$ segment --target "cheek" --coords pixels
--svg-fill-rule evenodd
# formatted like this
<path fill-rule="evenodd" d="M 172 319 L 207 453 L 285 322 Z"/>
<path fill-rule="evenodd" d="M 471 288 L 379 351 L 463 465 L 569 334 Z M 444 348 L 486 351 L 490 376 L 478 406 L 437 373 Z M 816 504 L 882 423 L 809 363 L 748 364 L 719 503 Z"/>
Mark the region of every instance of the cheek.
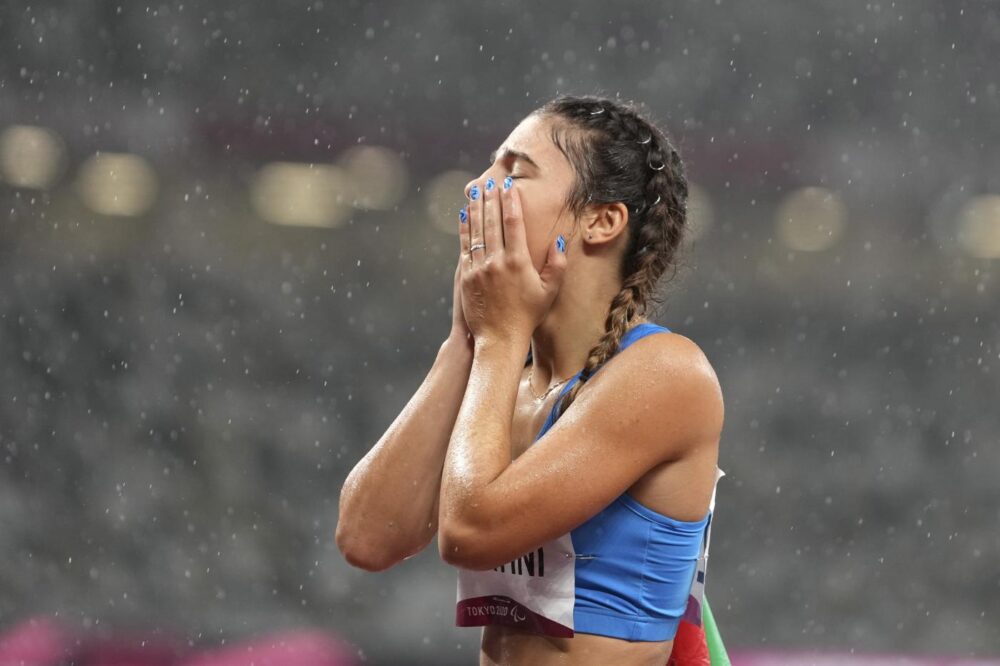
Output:
<path fill-rule="evenodd" d="M 526 241 L 533 265 L 539 271 L 544 264 L 548 229 L 545 223 L 545 214 L 533 206 L 530 197 L 522 197 L 522 212 Z"/>

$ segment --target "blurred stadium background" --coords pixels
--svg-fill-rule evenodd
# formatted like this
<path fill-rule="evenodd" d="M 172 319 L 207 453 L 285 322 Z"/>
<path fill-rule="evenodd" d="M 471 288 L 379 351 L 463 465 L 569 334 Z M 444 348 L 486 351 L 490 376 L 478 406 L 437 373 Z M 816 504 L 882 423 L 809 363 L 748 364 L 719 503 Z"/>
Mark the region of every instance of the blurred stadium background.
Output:
<path fill-rule="evenodd" d="M 347 566 L 333 541 L 340 484 L 420 384 L 448 327 L 461 188 L 523 116 L 558 92 L 620 95 L 643 103 L 680 146 L 692 185 L 690 250 L 657 321 L 699 342 L 719 374 L 728 405 L 707 593 L 735 662 L 847 663 L 847 655 L 904 653 L 944 662 L 1000 655 L 1000 121 L 1000 5 L 994 2 L 597 2 L 459 4 L 446 2 L 130 3 L 81 0 L 73 3 L 4 2 L 0 24 L 0 567 L 0 648 L 137 635 L 174 644 L 175 656 L 306 630 L 338 638 L 314 654 L 380 664 L 475 664 L 480 632 L 454 628 L 455 572 L 439 560 L 435 545 L 385 573 L 370 574 Z"/>

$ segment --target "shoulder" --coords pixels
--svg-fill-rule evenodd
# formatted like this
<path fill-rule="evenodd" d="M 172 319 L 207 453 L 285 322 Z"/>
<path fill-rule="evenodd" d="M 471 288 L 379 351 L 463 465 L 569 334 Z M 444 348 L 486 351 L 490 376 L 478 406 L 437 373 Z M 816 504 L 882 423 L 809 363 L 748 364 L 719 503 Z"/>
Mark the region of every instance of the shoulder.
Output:
<path fill-rule="evenodd" d="M 658 331 L 635 340 L 616 354 L 587 382 L 595 393 L 620 399 L 604 402 L 601 408 L 612 415 L 616 409 L 633 407 L 649 415 L 643 420 L 652 431 L 662 433 L 666 428 L 674 435 L 675 445 L 717 441 L 722 428 L 724 413 L 723 395 L 717 375 L 707 356 L 695 342 L 686 336 L 670 331 Z M 581 398 L 586 390 L 585 386 L 580 392 Z"/>
<path fill-rule="evenodd" d="M 659 331 L 646 335 L 634 341 L 612 358 L 621 366 L 627 366 L 631 372 L 645 368 L 647 372 L 666 373 L 674 379 L 692 383 L 719 386 L 717 375 L 707 356 L 696 342 L 685 336 L 671 331 Z"/>

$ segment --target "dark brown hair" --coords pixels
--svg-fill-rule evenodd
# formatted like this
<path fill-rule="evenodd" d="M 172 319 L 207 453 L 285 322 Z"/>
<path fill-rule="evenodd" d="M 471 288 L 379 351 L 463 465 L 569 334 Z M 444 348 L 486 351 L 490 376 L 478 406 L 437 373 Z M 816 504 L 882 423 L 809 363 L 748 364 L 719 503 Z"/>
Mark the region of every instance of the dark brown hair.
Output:
<path fill-rule="evenodd" d="M 621 289 L 611 302 L 602 338 L 590 351 L 579 379 L 562 399 L 558 415 L 562 416 L 585 381 L 618 350 L 621 340 L 637 314 L 644 315 L 650 301 L 660 302 L 656 295 L 656 286 L 668 266 L 677 269 L 676 254 L 686 227 L 688 186 L 681 158 L 669 139 L 631 103 L 594 96 L 561 95 L 531 113 L 551 120 L 551 139 L 574 168 L 576 179 L 567 198 L 566 206 L 578 218 L 591 203 L 623 202 L 629 209 L 628 240 L 620 265 Z"/>

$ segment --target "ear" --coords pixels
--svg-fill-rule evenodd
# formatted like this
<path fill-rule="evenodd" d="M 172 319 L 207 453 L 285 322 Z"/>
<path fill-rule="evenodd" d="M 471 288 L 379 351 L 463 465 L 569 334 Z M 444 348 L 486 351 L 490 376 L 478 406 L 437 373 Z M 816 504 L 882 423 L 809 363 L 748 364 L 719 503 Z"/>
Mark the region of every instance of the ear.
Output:
<path fill-rule="evenodd" d="M 623 202 L 602 203 L 593 207 L 593 213 L 582 222 L 583 241 L 593 244 L 611 242 L 626 231 L 628 225 L 629 215 L 628 207 Z"/>

